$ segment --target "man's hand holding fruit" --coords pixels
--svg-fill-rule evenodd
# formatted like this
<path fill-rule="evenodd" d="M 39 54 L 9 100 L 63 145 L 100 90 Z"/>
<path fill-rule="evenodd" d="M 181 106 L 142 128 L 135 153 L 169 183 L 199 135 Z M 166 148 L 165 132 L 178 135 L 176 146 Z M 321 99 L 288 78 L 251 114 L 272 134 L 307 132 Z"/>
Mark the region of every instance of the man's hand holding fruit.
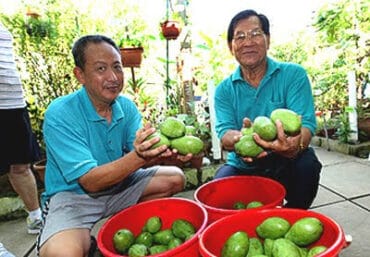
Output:
<path fill-rule="evenodd" d="M 201 156 L 204 146 L 203 141 L 194 134 L 193 128 L 187 126 L 180 120 L 174 117 L 168 117 L 161 123 L 159 125 L 158 129 L 154 128 L 148 123 L 141 129 L 137 131 L 134 143 L 135 152 L 138 157 L 146 160 L 151 164 L 160 163 L 163 161 L 171 161 L 178 160 L 184 163 L 189 161 L 194 157 Z"/>
<path fill-rule="evenodd" d="M 291 110 L 285 109 L 277 109 L 272 112 L 270 117 L 258 116 L 253 122 L 253 124 L 249 118 L 244 118 L 243 123 L 243 127 L 240 131 L 236 130 L 231 130 L 226 133 L 222 140 L 223 147 L 227 150 L 234 150 L 245 162 L 251 162 L 258 158 L 262 158 L 273 152 L 288 158 L 294 158 L 305 148 L 306 148 L 311 138 L 311 134 L 309 130 L 305 128 L 302 128 L 301 116 Z"/>

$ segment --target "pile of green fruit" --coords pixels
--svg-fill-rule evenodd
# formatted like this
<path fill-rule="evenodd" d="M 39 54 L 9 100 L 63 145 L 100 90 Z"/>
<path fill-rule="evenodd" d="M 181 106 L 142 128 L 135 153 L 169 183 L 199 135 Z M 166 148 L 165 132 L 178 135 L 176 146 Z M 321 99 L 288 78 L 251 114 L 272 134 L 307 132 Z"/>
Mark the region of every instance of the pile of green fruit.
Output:
<path fill-rule="evenodd" d="M 116 252 L 123 255 L 127 255 L 131 257 L 139 257 L 152 255 L 164 252 L 174 248 L 180 245 L 191 238 L 195 234 L 196 230 L 194 226 L 188 221 L 184 219 L 177 219 L 172 223 L 170 228 L 164 229 L 162 227 L 162 219 L 158 216 L 153 216 L 147 219 L 140 233 L 136 237 L 130 229 L 123 228 L 116 231 L 113 237 L 113 245 Z"/>
<path fill-rule="evenodd" d="M 244 209 L 248 209 L 255 208 L 263 206 L 263 203 L 259 201 L 251 201 L 247 203 L 246 203 L 242 201 L 236 201 L 233 205 L 233 209 L 238 210 Z"/>
<path fill-rule="evenodd" d="M 200 138 L 195 135 L 195 128 L 192 126 L 186 126 L 183 121 L 175 117 L 167 117 L 163 122 L 159 124 L 159 130 L 151 135 L 146 139 L 150 139 L 154 137 L 160 137 L 160 141 L 152 146 L 152 149 L 156 148 L 162 145 L 166 145 L 172 149 L 176 149 L 180 154 L 185 155 L 189 153 L 196 155 L 202 151 L 204 147 L 204 143 Z"/>
<path fill-rule="evenodd" d="M 255 118 L 251 127 L 241 129 L 242 136 L 239 140 L 235 145 L 235 152 L 239 155 L 243 157 L 255 157 L 265 150 L 256 143 L 253 137 L 253 133 L 257 133 L 263 140 L 267 141 L 271 141 L 275 140 L 277 136 L 276 121 L 280 120 L 282 123 L 284 131 L 287 136 L 291 136 L 300 133 L 301 125 L 301 119 L 299 115 L 293 111 L 285 108 L 279 108 L 281 109 L 276 109 L 271 113 L 270 117 L 263 116 L 259 116 Z"/>
<path fill-rule="evenodd" d="M 249 237 L 245 231 L 240 230 L 232 234 L 226 241 L 222 248 L 221 257 L 313 257 L 325 251 L 327 247 L 323 245 L 309 246 L 319 240 L 323 232 L 324 227 L 321 221 L 314 217 L 308 217 L 300 218 L 292 224 L 286 219 L 279 217 L 269 217 L 260 223 L 255 229 L 257 237 Z"/>

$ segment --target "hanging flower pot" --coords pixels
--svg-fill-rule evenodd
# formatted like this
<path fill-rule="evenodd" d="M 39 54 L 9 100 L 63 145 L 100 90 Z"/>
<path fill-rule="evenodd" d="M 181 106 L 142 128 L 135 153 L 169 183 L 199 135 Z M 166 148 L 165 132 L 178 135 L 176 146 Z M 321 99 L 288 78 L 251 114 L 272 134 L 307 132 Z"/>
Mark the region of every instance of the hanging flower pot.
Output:
<path fill-rule="evenodd" d="M 163 36 L 168 40 L 176 40 L 179 35 L 181 31 L 181 29 L 179 23 L 176 21 L 166 21 L 162 23 L 161 24 L 161 28 Z"/>
<path fill-rule="evenodd" d="M 26 15 L 32 18 L 36 19 L 40 17 L 41 15 L 39 13 L 29 10 L 26 12 Z"/>
<path fill-rule="evenodd" d="M 29 7 L 28 6 L 26 13 L 27 16 L 35 19 L 39 18 L 41 15 L 38 11 L 33 8 Z"/>
<path fill-rule="evenodd" d="M 142 55 L 144 50 L 143 47 L 126 47 L 124 48 L 120 48 L 121 56 L 123 67 L 140 67 L 142 60 Z"/>

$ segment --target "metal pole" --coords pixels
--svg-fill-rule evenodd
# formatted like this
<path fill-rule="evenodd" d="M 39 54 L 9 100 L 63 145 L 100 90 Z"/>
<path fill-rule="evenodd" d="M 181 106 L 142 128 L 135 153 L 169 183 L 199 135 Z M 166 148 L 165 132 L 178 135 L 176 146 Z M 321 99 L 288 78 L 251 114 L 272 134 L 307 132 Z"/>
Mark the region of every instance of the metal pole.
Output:
<path fill-rule="evenodd" d="M 169 40 L 166 40 L 166 94 L 167 108 L 168 108 L 170 104 L 169 93 L 169 89 L 170 85 L 169 80 L 170 80 L 169 75 Z"/>
<path fill-rule="evenodd" d="M 169 78 L 169 41 L 170 40 L 166 39 L 166 99 L 167 107 L 168 109 L 170 104 L 169 93 L 169 85 L 170 87 Z M 170 19 L 169 18 L 169 1 L 171 0 L 167 0 L 166 3 L 166 20 Z"/>

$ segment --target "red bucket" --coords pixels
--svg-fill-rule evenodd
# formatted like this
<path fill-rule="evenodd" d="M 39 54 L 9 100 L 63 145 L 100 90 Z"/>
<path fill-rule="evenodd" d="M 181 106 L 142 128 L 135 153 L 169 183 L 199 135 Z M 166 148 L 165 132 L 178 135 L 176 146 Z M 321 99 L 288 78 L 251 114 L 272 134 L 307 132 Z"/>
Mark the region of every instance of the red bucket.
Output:
<path fill-rule="evenodd" d="M 199 256 L 199 245 L 198 241 L 200 233 L 204 230 L 207 224 L 207 212 L 203 207 L 194 201 L 182 198 L 172 197 L 152 200 L 140 203 L 123 210 L 113 216 L 105 222 L 98 232 L 97 241 L 98 247 L 101 253 L 106 257 L 120 257 L 124 256 L 115 252 L 113 245 L 113 237 L 117 229 L 126 228 L 132 231 L 136 237 L 139 234 L 147 219 L 153 216 L 157 216 L 161 217 L 163 226 L 161 227 L 164 229 L 170 228 L 172 223 L 177 219 L 181 218 L 186 220 L 193 224 L 197 230 L 193 237 L 177 247 L 159 254 L 151 255 L 157 257 L 169 257 L 173 256 L 180 257 Z"/>
<path fill-rule="evenodd" d="M 249 237 L 256 237 L 257 235 L 255 231 L 256 227 L 267 218 L 276 216 L 287 219 L 291 224 L 303 217 L 314 217 L 319 219 L 324 225 L 324 230 L 322 235 L 319 240 L 314 243 L 310 247 L 317 245 L 323 245 L 327 247 L 327 250 L 323 253 L 316 256 L 319 257 L 332 257 L 337 256 L 342 249 L 346 247 L 346 243 L 344 233 L 340 226 L 332 219 L 322 214 L 311 211 L 298 209 L 279 208 L 256 210 L 248 212 L 243 212 L 230 216 L 226 217 L 215 222 L 206 228 L 202 233 L 199 240 L 200 249 L 201 256 L 206 257 L 215 257 L 220 256 L 223 245 L 230 236 L 237 231 L 241 230 L 247 233 Z"/>
<path fill-rule="evenodd" d="M 208 224 L 210 224 L 217 220 L 226 216 L 238 213 L 242 211 L 248 211 L 253 209 L 237 210 L 233 208 L 235 202 L 240 201 L 247 203 L 253 201 L 259 201 L 263 203 L 263 206 L 255 208 L 262 209 L 272 208 L 282 205 L 286 194 L 286 190 L 281 184 L 274 180 L 268 178 L 256 176 L 232 176 L 230 177 L 217 179 L 204 184 L 197 189 L 194 194 L 194 199 L 205 207 L 208 213 Z"/>

